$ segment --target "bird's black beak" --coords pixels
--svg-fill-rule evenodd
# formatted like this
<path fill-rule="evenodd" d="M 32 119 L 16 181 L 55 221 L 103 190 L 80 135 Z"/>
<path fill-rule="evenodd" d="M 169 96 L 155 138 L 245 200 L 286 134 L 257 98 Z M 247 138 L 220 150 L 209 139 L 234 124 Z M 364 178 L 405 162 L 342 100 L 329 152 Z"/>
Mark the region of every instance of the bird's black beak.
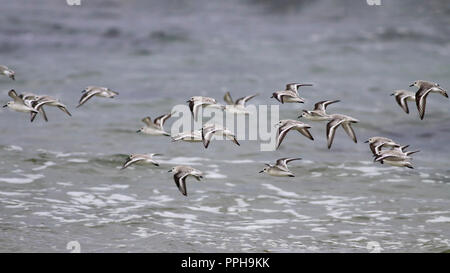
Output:
<path fill-rule="evenodd" d="M 9 77 L 13 80 L 15 80 L 15 76 L 13 75 L 12 75 Z"/>
<path fill-rule="evenodd" d="M 263 173 L 264 171 L 265 170 L 261 170 L 260 172 L 259 170 L 259 173 Z"/>
<path fill-rule="evenodd" d="M 7 104 L 6 104 L 2 107 L 5 108 L 7 107 Z"/>
<path fill-rule="evenodd" d="M 369 140 L 365 140 L 367 141 L 364 141 L 364 143 L 369 143 Z"/>
<path fill-rule="evenodd" d="M 393 93 L 391 94 L 390 95 L 390 96 L 394 96 L 396 94 Z"/>
<path fill-rule="evenodd" d="M 140 129 L 136 131 L 136 133 L 140 133 L 142 131 Z"/>
<path fill-rule="evenodd" d="M 169 173 L 173 171 L 172 170 L 168 170 Z"/>
<path fill-rule="evenodd" d="M 415 84 L 411 84 L 410 86 L 409 84 L 409 87 L 413 87 L 414 85 Z"/>

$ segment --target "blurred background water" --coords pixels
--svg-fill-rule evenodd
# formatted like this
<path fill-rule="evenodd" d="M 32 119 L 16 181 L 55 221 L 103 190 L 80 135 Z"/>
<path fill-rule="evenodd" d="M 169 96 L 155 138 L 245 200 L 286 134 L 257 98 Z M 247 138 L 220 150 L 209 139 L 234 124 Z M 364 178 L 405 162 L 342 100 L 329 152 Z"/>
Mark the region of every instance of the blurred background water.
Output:
<path fill-rule="evenodd" d="M 425 119 L 420 121 L 414 103 L 409 103 L 411 112 L 407 116 L 389 95 L 396 89 L 406 89 L 415 80 L 422 79 L 440 83 L 443 88 L 450 90 L 450 1 L 382 1 L 382 6 L 368 6 L 365 1 L 292 1 L 247 0 L 241 1 L 136 1 L 81 1 L 81 6 L 68 6 L 64 0 L 12 1 L 0 0 L 0 63 L 16 70 L 16 81 L 0 76 L 1 104 L 8 102 L 8 89 L 52 95 L 68 105 L 73 117 L 48 107 L 49 123 L 39 118 L 30 124 L 28 115 L 1 109 L 0 114 L 0 252 L 67 252 L 66 243 L 78 240 L 82 252 L 242 252 L 367 252 L 368 242 L 378 242 L 384 252 L 442 252 L 450 249 L 450 162 L 448 141 L 450 137 L 449 100 L 436 94 L 429 95 Z M 279 104 L 270 97 L 272 92 L 296 81 L 314 83 L 314 87 L 303 89 L 306 105 L 290 104 L 280 106 L 280 117 L 295 119 L 300 111 L 323 99 L 341 99 L 340 103 L 330 106 L 329 112 L 346 114 L 361 120 L 354 127 L 359 142 L 355 145 L 339 128 L 331 151 L 326 148 L 325 124 L 310 122 L 315 142 L 291 132 L 278 151 L 261 153 L 258 141 L 242 141 L 240 147 L 226 141 L 216 141 L 206 150 L 198 143 L 171 143 L 169 138 L 135 134 L 144 116 L 157 117 L 196 94 L 214 97 L 220 101 L 227 90 L 236 98 L 257 92 L 261 95 L 251 101 L 256 104 Z M 414 170 L 375 164 L 364 140 L 375 135 L 385 136 L 422 151 L 414 156 Z M 181 196 L 167 170 L 177 164 L 187 164 L 206 172 L 206 177 L 201 183 L 188 178 L 188 197 Z M 277 178 L 257 173 L 265 164 L 287 156 L 299 156 L 304 159 L 290 164 L 296 178 Z M 163 153 L 160 167 L 136 166 L 123 171 L 118 170 L 128 153 Z M 107 86 L 121 94 L 114 99 L 93 98 L 82 107 L 75 109 L 81 90 L 89 85 Z"/>

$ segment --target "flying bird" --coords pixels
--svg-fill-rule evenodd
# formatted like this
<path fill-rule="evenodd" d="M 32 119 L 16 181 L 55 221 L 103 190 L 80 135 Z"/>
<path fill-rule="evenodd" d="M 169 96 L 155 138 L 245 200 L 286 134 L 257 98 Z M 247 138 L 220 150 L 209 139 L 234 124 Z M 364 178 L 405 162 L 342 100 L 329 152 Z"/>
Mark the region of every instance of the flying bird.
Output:
<path fill-rule="evenodd" d="M 133 154 L 128 157 L 126 161 L 123 165 L 121 169 L 123 170 L 131 165 L 139 162 L 152 164 L 156 166 L 159 166 L 159 163 L 154 160 L 153 157 L 153 156 L 157 156 L 162 154 L 152 153 L 150 154 Z"/>
<path fill-rule="evenodd" d="M 439 84 L 421 80 L 417 80 L 417 81 L 410 85 L 410 87 L 414 86 L 419 88 L 415 95 L 416 106 L 417 106 L 419 113 L 420 119 L 423 120 L 425 112 L 426 103 L 426 99 L 429 94 L 432 93 L 438 93 L 442 95 L 448 99 L 448 95 L 446 91 L 439 86 Z"/>
<path fill-rule="evenodd" d="M 298 91 L 300 87 L 307 86 L 312 86 L 314 85 L 310 84 L 294 83 L 290 83 L 286 84 L 286 90 L 290 90 L 296 92 L 298 95 Z"/>
<path fill-rule="evenodd" d="M 416 93 L 405 90 L 395 90 L 391 95 L 391 96 L 395 96 L 396 101 L 401 108 L 405 111 L 405 113 L 409 114 L 409 110 L 408 106 L 407 101 L 415 101 L 415 94 Z"/>
<path fill-rule="evenodd" d="M 10 79 L 15 80 L 15 72 L 6 66 L 2 65 L 0 65 L 0 74 L 3 75 L 8 76 Z"/>
<path fill-rule="evenodd" d="M 275 91 L 270 98 L 275 98 L 275 99 L 283 104 L 286 103 L 304 103 L 305 100 L 299 96 L 297 92 L 289 90 L 284 90 L 280 91 Z"/>
<path fill-rule="evenodd" d="M 186 179 L 188 176 L 192 176 L 198 180 L 199 182 L 202 177 L 203 179 L 203 173 L 200 171 L 191 167 L 179 165 L 172 168 L 169 172 L 173 172 L 174 174 L 173 178 L 180 192 L 185 196 L 187 196 Z"/>
<path fill-rule="evenodd" d="M 381 148 L 385 147 L 386 148 L 396 148 L 401 146 L 391 139 L 384 137 L 375 136 L 368 139 L 365 143 L 369 143 L 369 146 L 371 150 L 374 155 L 378 155 L 381 149 Z"/>
<path fill-rule="evenodd" d="M 81 92 L 83 93 L 83 94 L 79 101 L 77 108 L 81 106 L 94 96 L 110 98 L 113 98 L 120 94 L 117 92 L 113 91 L 106 87 L 90 86 L 89 86 Z"/>
<path fill-rule="evenodd" d="M 159 116 L 152 122 L 151 118 L 149 116 L 142 119 L 142 122 L 146 123 L 145 124 L 145 126 L 140 128 L 137 132 L 138 133 L 142 132 L 142 133 L 150 135 L 161 135 L 170 136 L 170 134 L 164 130 L 163 126 L 166 120 L 170 118 L 172 116 L 172 112 L 168 114 Z"/>
<path fill-rule="evenodd" d="M 172 137 L 172 142 L 178 141 L 180 140 L 188 142 L 201 142 L 203 141 L 202 136 L 202 129 L 194 131 L 180 133 Z"/>
<path fill-rule="evenodd" d="M 397 149 L 380 151 L 380 153 L 374 158 L 374 162 L 386 163 L 393 166 L 407 167 L 413 169 L 413 167 L 410 161 L 412 159 L 409 155 L 419 152 L 418 150 L 416 151 L 411 151 L 405 152 L 401 149 L 399 148 Z"/>
<path fill-rule="evenodd" d="M 192 96 L 187 102 L 189 103 L 189 107 L 191 111 L 192 115 L 195 120 L 197 120 L 198 110 L 199 108 L 204 107 L 209 107 L 218 108 L 223 110 L 226 107 L 224 106 L 216 103 L 218 102 L 213 98 L 200 96 Z"/>
<path fill-rule="evenodd" d="M 278 124 L 278 134 L 276 148 L 278 149 L 287 134 L 290 130 L 295 130 L 311 140 L 315 140 L 314 139 L 308 129 L 312 128 L 309 125 L 299 121 L 293 120 L 280 120 Z"/>
<path fill-rule="evenodd" d="M 357 139 L 355 134 L 351 126 L 352 123 L 355 123 L 360 122 L 356 119 L 345 115 L 337 114 L 332 114 L 331 116 L 330 114 L 331 121 L 327 123 L 326 130 L 328 146 L 328 149 L 330 149 L 333 142 L 334 137 L 336 129 L 341 125 L 344 130 L 352 140 L 356 143 L 357 143 Z"/>
<path fill-rule="evenodd" d="M 330 116 L 326 113 L 326 109 L 328 105 L 335 103 L 340 102 L 340 100 L 332 100 L 334 101 L 328 100 L 324 100 L 326 101 L 320 101 L 316 103 L 313 110 L 312 111 L 304 110 L 302 112 L 298 117 L 299 118 L 304 118 L 308 120 L 315 121 L 323 121 L 330 120 Z"/>
<path fill-rule="evenodd" d="M 7 107 L 12 110 L 19 112 L 30 113 L 38 113 L 38 111 L 32 107 L 31 102 L 32 101 L 22 99 L 16 92 L 13 88 L 8 93 L 8 94 L 13 100 L 6 103 L 3 107 Z"/>
<path fill-rule="evenodd" d="M 282 176 L 282 177 L 286 176 L 290 177 L 294 177 L 294 174 L 288 169 L 287 164 L 288 163 L 295 160 L 301 160 L 301 158 L 281 158 L 276 161 L 275 165 L 265 164 L 268 167 L 266 167 L 258 173 L 262 173 L 264 172 L 272 176 Z"/>
<path fill-rule="evenodd" d="M 243 114 L 247 114 L 251 113 L 246 109 L 246 102 L 258 95 L 258 94 L 242 97 L 233 102 L 230 92 L 227 92 L 224 97 L 224 99 L 227 104 L 225 108 L 225 110 L 232 113 Z"/>
<path fill-rule="evenodd" d="M 223 128 L 213 124 L 205 124 L 202 128 L 202 140 L 205 148 L 208 148 L 209 144 L 211 140 L 214 135 L 221 135 L 233 141 L 236 145 L 240 146 L 239 142 L 237 141 L 236 137 L 231 131 L 226 128 Z"/>
<path fill-rule="evenodd" d="M 50 96 L 45 95 L 43 96 L 37 96 L 37 99 L 32 102 L 32 106 L 42 114 L 46 122 L 48 120 L 47 116 L 43 108 L 44 104 L 46 106 L 51 106 L 59 108 L 59 109 L 65 113 L 70 116 L 72 116 L 70 112 L 67 109 L 66 105 L 63 104 L 58 100 Z M 33 122 L 37 114 L 38 113 L 31 113 L 31 122 Z M 30 97 L 36 97 L 36 95 L 32 94 L 28 94 L 30 95 L 24 95 L 25 98 Z"/>

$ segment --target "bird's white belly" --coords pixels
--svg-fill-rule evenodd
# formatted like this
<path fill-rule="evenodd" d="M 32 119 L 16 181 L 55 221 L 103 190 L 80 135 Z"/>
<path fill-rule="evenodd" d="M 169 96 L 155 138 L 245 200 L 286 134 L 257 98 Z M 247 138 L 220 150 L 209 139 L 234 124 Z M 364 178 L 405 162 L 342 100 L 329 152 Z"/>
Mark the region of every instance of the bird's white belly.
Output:
<path fill-rule="evenodd" d="M 299 102 L 300 100 L 299 98 L 293 97 L 289 97 L 285 96 L 283 99 L 283 102 L 288 103 L 292 103 Z"/>
<path fill-rule="evenodd" d="M 184 141 L 187 142 L 202 142 L 202 138 L 200 137 L 185 137 L 181 139 Z"/>
<path fill-rule="evenodd" d="M 326 117 L 313 116 L 311 117 L 306 117 L 304 118 L 310 121 L 327 121 L 330 119 Z"/>
<path fill-rule="evenodd" d="M 141 132 L 148 135 L 162 135 L 166 134 L 166 132 L 162 130 L 158 129 L 150 128 L 144 128 Z"/>
<path fill-rule="evenodd" d="M 9 109 L 10 108 L 15 111 L 22 112 L 30 112 L 31 108 L 22 104 L 19 104 L 16 103 L 9 105 Z"/>
<path fill-rule="evenodd" d="M 270 175 L 273 176 L 283 177 L 293 175 L 291 172 L 289 172 L 278 170 L 270 169 L 266 172 Z"/>
<path fill-rule="evenodd" d="M 388 160 L 383 160 L 384 162 L 385 163 L 393 166 L 404 167 L 407 163 L 407 161 L 403 160 L 398 161 Z"/>

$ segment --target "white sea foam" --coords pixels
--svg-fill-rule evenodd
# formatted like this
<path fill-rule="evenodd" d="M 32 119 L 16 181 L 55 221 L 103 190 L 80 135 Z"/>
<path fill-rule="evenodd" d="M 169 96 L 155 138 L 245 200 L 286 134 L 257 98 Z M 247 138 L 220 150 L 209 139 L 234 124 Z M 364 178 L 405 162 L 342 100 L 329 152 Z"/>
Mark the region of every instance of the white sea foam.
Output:
<path fill-rule="evenodd" d="M 216 207 L 202 206 L 198 206 L 196 207 L 190 206 L 189 209 L 196 211 L 200 211 L 212 213 L 217 214 L 221 214 L 220 209 L 222 208 L 220 207 Z"/>
<path fill-rule="evenodd" d="M 298 198 L 301 197 L 297 194 L 293 192 L 290 192 L 282 190 L 282 189 L 272 185 L 273 184 L 263 184 L 261 185 L 268 189 L 276 192 L 278 195 L 291 198 Z"/>
<path fill-rule="evenodd" d="M 50 166 L 56 165 L 56 163 L 51 161 L 46 161 L 48 162 L 45 162 L 43 166 L 37 167 L 32 169 L 33 171 L 37 171 L 45 169 L 49 167 Z"/>
<path fill-rule="evenodd" d="M 439 217 L 425 221 L 428 223 L 450 223 L 450 217 L 440 216 Z"/>
<path fill-rule="evenodd" d="M 45 201 L 51 203 L 66 204 L 67 202 L 60 200 L 48 198 L 45 198 L 35 197 L 32 199 Z"/>
<path fill-rule="evenodd" d="M 26 184 L 31 183 L 38 179 L 45 177 L 44 175 L 40 174 L 21 174 L 25 177 L 19 178 L 20 177 L 12 178 L 1 178 L 0 176 L 0 182 L 3 182 L 13 184 Z"/>
<path fill-rule="evenodd" d="M 23 148 L 19 146 L 15 145 L 9 145 L 11 146 L 7 146 L 3 149 L 5 150 L 10 151 L 23 151 Z"/>
<path fill-rule="evenodd" d="M 136 199 L 130 196 L 125 195 L 121 194 L 116 194 L 118 193 L 110 195 L 107 199 L 110 200 L 125 202 L 130 201 L 135 201 Z"/>
<path fill-rule="evenodd" d="M 193 157 L 175 157 L 168 160 L 159 160 L 160 163 L 176 165 L 202 165 L 202 163 L 197 162 L 200 161 L 209 161 L 211 160 L 207 158 Z"/>
<path fill-rule="evenodd" d="M 289 222 L 289 220 L 287 219 L 264 219 L 262 220 L 257 220 L 253 221 L 257 224 L 261 224 L 263 225 L 270 224 L 284 224 Z"/>
<path fill-rule="evenodd" d="M 248 207 L 250 206 L 250 204 L 246 202 L 241 198 L 236 198 L 235 201 L 237 202 L 237 206 L 241 208 Z"/>
<path fill-rule="evenodd" d="M 166 211 L 162 211 L 164 212 L 154 212 L 154 214 L 164 217 L 169 218 L 176 218 L 188 220 L 196 220 L 197 218 L 197 216 L 192 214 L 182 213 L 177 213 Z"/>
<path fill-rule="evenodd" d="M 100 207 L 103 207 L 107 205 L 104 201 L 98 198 L 94 195 L 89 193 L 83 192 L 67 192 L 67 195 L 71 196 L 74 201 L 80 204 L 87 205 L 92 205 Z"/>
<path fill-rule="evenodd" d="M 264 229 L 270 228 L 273 226 L 263 225 L 247 225 L 243 226 L 232 226 L 228 227 L 228 229 L 244 231 L 249 231 L 258 230 L 260 231 Z"/>
<path fill-rule="evenodd" d="M 315 232 L 319 232 L 323 233 L 330 232 L 324 227 L 315 227 L 317 228 L 312 228 L 311 231 Z"/>
<path fill-rule="evenodd" d="M 0 192 L 0 195 L 9 196 L 28 196 L 31 194 L 27 193 L 11 192 Z"/>
<path fill-rule="evenodd" d="M 300 214 L 295 211 L 296 210 L 290 209 L 285 209 L 287 210 L 283 210 L 282 212 L 294 215 L 296 218 L 301 219 L 310 219 L 311 217 L 303 215 Z"/>
<path fill-rule="evenodd" d="M 432 184 L 436 183 L 436 181 L 431 179 L 422 179 L 421 182 L 426 183 Z"/>
<path fill-rule="evenodd" d="M 85 163 L 90 162 L 86 159 L 76 158 L 70 158 L 72 159 L 68 159 L 67 162 L 76 163 Z"/>

